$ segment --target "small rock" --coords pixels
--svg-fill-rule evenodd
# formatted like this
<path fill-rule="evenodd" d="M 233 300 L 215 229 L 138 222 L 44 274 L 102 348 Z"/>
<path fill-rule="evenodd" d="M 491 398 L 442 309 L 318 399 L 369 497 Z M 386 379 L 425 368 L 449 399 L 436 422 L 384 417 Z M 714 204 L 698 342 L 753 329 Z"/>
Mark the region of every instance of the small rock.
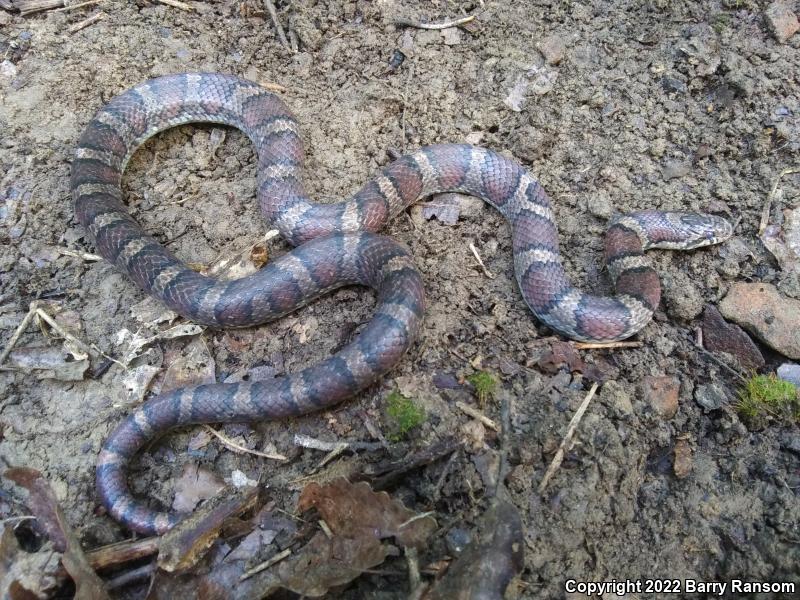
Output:
<path fill-rule="evenodd" d="M 671 179 L 683 177 L 691 172 L 691 164 L 685 161 L 671 160 L 666 163 L 662 170 L 662 175 L 666 181 Z"/>
<path fill-rule="evenodd" d="M 738 326 L 725 321 L 717 309 L 711 305 L 707 305 L 704 311 L 702 323 L 703 341 L 706 348 L 711 351 L 726 352 L 734 356 L 745 370 L 755 370 L 765 365 L 764 358 L 757 346 L 744 330 Z"/>
<path fill-rule="evenodd" d="M 565 54 L 566 46 L 564 39 L 557 35 L 550 35 L 543 39 L 538 46 L 538 48 L 548 65 L 554 66 L 559 64 L 563 59 Z"/>
<path fill-rule="evenodd" d="M 707 412 L 721 408 L 728 400 L 727 396 L 723 388 L 718 384 L 709 384 L 699 385 L 696 389 L 694 395 L 695 401 Z"/>
<path fill-rule="evenodd" d="M 8 13 L 6 12 L 0 11 L 0 26 L 4 26 L 10 24 L 12 20 L 12 16 Z"/>
<path fill-rule="evenodd" d="M 600 394 L 600 398 L 603 403 L 613 409 L 618 414 L 625 416 L 632 415 L 634 411 L 628 392 L 615 380 L 605 381 Z"/>
<path fill-rule="evenodd" d="M 587 204 L 587 208 L 592 215 L 602 218 L 610 218 L 613 212 L 613 205 L 608 197 L 604 195 L 593 196 L 588 197 Z"/>
<path fill-rule="evenodd" d="M 800 388 L 800 365 L 793 363 L 784 363 L 777 368 L 777 376 L 781 379 L 787 381 Z"/>
<path fill-rule="evenodd" d="M 9 60 L 3 60 L 0 64 L 0 75 L 10 79 L 16 76 L 17 72 L 16 66 Z"/>
<path fill-rule="evenodd" d="M 740 325 L 759 339 L 780 353 L 792 359 L 800 359 L 800 301 L 783 296 L 774 285 L 764 283 L 735 283 L 720 304 L 719 308 L 722 315 Z"/>
<path fill-rule="evenodd" d="M 456 555 L 460 554 L 471 541 L 471 536 L 469 531 L 462 528 L 454 527 L 448 531 L 445 537 L 446 544 L 448 549 L 451 554 Z"/>
<path fill-rule="evenodd" d="M 665 376 L 648 376 L 643 378 L 641 386 L 642 393 L 645 399 L 657 414 L 667 419 L 672 419 L 677 412 L 679 403 L 679 395 L 680 383 L 676 378 Z"/>
<path fill-rule="evenodd" d="M 679 321 L 688 322 L 693 320 L 701 314 L 704 306 L 704 300 L 697 286 L 688 275 L 680 272 L 665 274 L 662 280 L 663 288 L 663 297 L 669 316 Z"/>
<path fill-rule="evenodd" d="M 687 89 L 687 84 L 684 82 L 676 78 L 666 76 L 662 78 L 661 83 L 664 90 L 669 93 L 686 93 Z"/>
<path fill-rule="evenodd" d="M 800 455 L 800 433 L 795 431 L 786 431 L 782 437 L 780 443 L 781 447 L 785 449 L 798 455 Z"/>
<path fill-rule="evenodd" d="M 765 20 L 768 27 L 774 36 L 780 43 L 784 43 L 795 33 L 800 29 L 800 22 L 795 14 L 791 3 L 782 1 L 776 1 L 769 5 L 765 12 Z"/>
<path fill-rule="evenodd" d="M 689 475 L 693 466 L 691 447 L 686 439 L 680 439 L 676 441 L 674 449 L 673 470 L 674 473 L 677 478 L 682 479 Z"/>

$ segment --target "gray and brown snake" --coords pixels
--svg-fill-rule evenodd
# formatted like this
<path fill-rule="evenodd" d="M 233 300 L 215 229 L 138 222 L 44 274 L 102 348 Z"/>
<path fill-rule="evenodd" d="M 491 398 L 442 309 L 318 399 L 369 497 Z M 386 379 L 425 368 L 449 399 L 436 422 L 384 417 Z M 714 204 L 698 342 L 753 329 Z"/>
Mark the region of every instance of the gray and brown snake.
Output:
<path fill-rule="evenodd" d="M 387 237 L 374 234 L 393 216 L 421 198 L 441 192 L 459 192 L 480 197 L 501 212 L 511 225 L 515 274 L 524 299 L 539 320 L 570 339 L 611 342 L 631 336 L 647 324 L 660 300 L 660 280 L 643 255 L 648 248 L 689 249 L 720 242 L 732 234 L 731 224 L 718 216 L 645 210 L 612 220 L 605 241 L 605 260 L 618 294 L 613 297 L 594 297 L 571 286 L 561 263 L 556 223 L 545 190 L 521 165 L 490 150 L 467 145 L 445 144 L 424 147 L 391 163 L 346 202 L 317 205 L 305 195 L 300 179 L 304 153 L 297 122 L 281 99 L 252 82 L 230 75 L 201 73 L 164 76 L 144 82 L 115 97 L 94 116 L 79 140 L 72 167 L 71 187 L 76 217 L 92 237 L 99 253 L 129 276 L 140 287 L 189 320 L 214 327 L 245 327 L 276 319 L 343 285 L 358 284 L 374 288 L 379 296 L 374 317 L 356 339 L 330 357 L 299 372 L 264 382 L 206 385 L 169 391 L 147 402 L 126 418 L 106 440 L 98 458 L 96 478 L 100 499 L 113 517 L 140 533 L 164 533 L 180 519 L 177 514 L 156 511 L 131 496 L 126 480 L 125 467 L 140 448 L 168 429 L 187 424 L 275 419 L 305 414 L 338 403 L 368 386 L 396 364 L 417 336 L 424 315 L 423 282 L 407 250 Z M 217 281 L 194 272 L 147 233 L 130 216 L 122 200 L 121 176 L 130 157 L 146 139 L 168 128 L 191 122 L 219 123 L 241 129 L 254 144 L 258 158 L 257 196 L 264 216 L 296 248 L 250 276 L 235 281 Z"/>

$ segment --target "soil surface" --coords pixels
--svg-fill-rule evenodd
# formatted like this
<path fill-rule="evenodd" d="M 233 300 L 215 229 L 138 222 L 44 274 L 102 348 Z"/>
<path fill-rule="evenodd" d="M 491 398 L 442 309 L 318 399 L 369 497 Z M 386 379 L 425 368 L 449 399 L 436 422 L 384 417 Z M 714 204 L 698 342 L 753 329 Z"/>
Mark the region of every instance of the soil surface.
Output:
<path fill-rule="evenodd" d="M 274 88 L 298 116 L 306 145 L 308 194 L 324 203 L 348 197 L 398 152 L 437 142 L 474 142 L 515 158 L 537 175 L 555 203 L 566 269 L 577 285 L 607 293 L 610 285 L 601 263 L 603 232 L 613 214 L 647 208 L 703 210 L 739 220 L 734 239 L 721 246 L 686 253 L 656 252 L 650 255 L 663 280 L 663 300 L 654 320 L 636 337 L 641 347 L 579 351 L 583 370 L 605 380 L 578 427 L 574 442 L 543 494 L 536 490 L 591 382 L 579 372 L 541 367 L 557 338 L 530 315 L 513 278 L 510 232 L 501 215 L 481 203 L 461 200 L 459 221 L 452 227 L 413 208 L 395 218 L 385 232 L 409 246 L 425 279 L 428 307 L 422 336 L 401 363 L 379 384 L 331 411 L 288 422 L 222 426 L 222 431 L 249 448 L 288 455 L 285 464 L 231 452 L 216 441 L 196 444 L 199 428 L 178 431 L 147 447 L 130 469 L 132 488 L 157 506 L 170 507 L 186 464 L 199 464 L 230 480 L 235 470 L 264 483 L 277 506 L 292 513 L 304 480 L 325 454 L 293 444 L 296 432 L 325 440 L 376 441 L 375 433 L 392 429 L 384 401 L 396 389 L 426 411 L 425 422 L 385 450 L 342 456 L 315 475 L 356 474 L 372 461 L 408 455 L 454 436 L 465 444 L 455 455 L 411 471 L 388 490 L 416 511 L 435 511 L 441 529 L 420 557 L 422 566 L 453 554 L 446 537 L 453 528 L 469 531 L 483 511 L 501 439 L 455 407 L 458 400 L 479 407 L 468 376 L 480 369 L 495 373 L 501 385 L 482 410 L 499 423 L 502 401 L 510 407 L 509 491 L 525 525 L 525 562 L 518 597 L 564 598 L 564 580 L 649 579 L 797 581 L 800 574 L 798 428 L 777 425 L 751 432 L 732 409 L 740 382 L 732 370 L 745 370 L 727 355 L 711 356 L 695 347 L 695 331 L 705 304 L 717 305 L 734 281 L 765 281 L 798 298 L 797 280 L 785 280 L 755 235 L 764 203 L 780 171 L 797 164 L 800 137 L 800 34 L 780 44 L 764 22 L 765 3 L 751 1 L 507 2 L 316 1 L 275 2 L 295 50 L 282 46 L 261 1 L 188 2 L 193 12 L 141 0 L 23 16 L 0 11 L 0 341 L 5 344 L 35 299 L 107 356 L 120 360 L 134 335 L 149 337 L 184 321 L 160 321 L 161 309 L 107 262 L 86 260 L 93 247 L 74 218 L 68 187 L 71 155 L 82 129 L 105 100 L 139 82 L 166 73 L 201 70 L 236 73 Z M 38 469 L 47 477 L 87 549 L 130 537 L 98 507 L 92 472 L 101 441 L 143 395 L 130 373 L 155 373 L 147 397 L 191 374 L 216 381 L 297 371 L 343 345 L 370 316 L 375 298 L 365 290 L 346 289 L 263 327 L 157 340 L 126 367 L 93 355 L 83 377 L 6 367 L 0 373 L 3 462 Z M 188 125 L 156 136 L 134 156 L 123 184 L 132 214 L 185 261 L 205 266 L 245 253 L 268 232 L 254 200 L 255 162 L 251 144 L 239 131 Z M 381 573 L 365 574 L 334 598 L 405 598 L 409 589 L 400 557 Z M 679 382 L 677 414 L 655 409 L 643 384 L 647 377 L 671 377 Z M 394 24 L 400 17 L 434 21 L 474 13 L 479 17 L 469 28 L 428 31 Z M 32 323 L 17 342 L 17 350 L 61 345 Z M 2 517 L 23 514 L 17 489 L 3 481 Z M 73 34 L 69 27 L 102 9 L 104 18 Z M 800 177 L 783 178 L 786 199 L 797 198 Z M 290 250 L 278 237 L 265 242 L 272 257 Z M 473 244 L 487 267 L 479 267 L 469 245 Z M 709 389 L 722 400 L 708 403 Z"/>

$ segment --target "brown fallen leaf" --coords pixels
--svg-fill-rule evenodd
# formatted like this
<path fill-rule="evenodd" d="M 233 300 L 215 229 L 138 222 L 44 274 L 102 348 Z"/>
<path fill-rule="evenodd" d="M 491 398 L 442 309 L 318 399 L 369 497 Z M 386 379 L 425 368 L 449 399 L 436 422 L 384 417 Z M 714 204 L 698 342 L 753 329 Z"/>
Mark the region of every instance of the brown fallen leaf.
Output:
<path fill-rule="evenodd" d="M 76 600 L 106 600 L 108 596 L 103 583 L 91 567 L 76 535 L 65 519 L 61 508 L 51 487 L 37 470 L 22 467 L 9 469 L 4 473 L 5 477 L 28 490 L 27 506 L 36 517 L 39 524 L 58 552 L 62 552 L 61 562 L 75 583 L 76 588 L 75 595 Z"/>
<path fill-rule="evenodd" d="M 558 372 L 561 368 L 565 367 L 571 372 L 582 372 L 585 366 L 584 362 L 570 342 L 557 341 L 552 343 L 550 350 L 543 355 L 537 362 L 537 365 L 544 371 L 551 374 Z"/>
<path fill-rule="evenodd" d="M 205 341 L 201 338 L 196 338 L 189 343 L 183 351 L 181 356 L 170 365 L 166 372 L 160 389 L 161 393 L 167 391 L 184 387 L 216 383 L 215 362 Z"/>
<path fill-rule="evenodd" d="M 48 346 L 33 346 L 15 349 L 8 355 L 14 367 L 35 375 L 41 379 L 54 379 L 64 381 L 82 381 L 90 364 L 88 358 L 84 358 L 76 360 L 71 353 L 62 347 Z"/>
<path fill-rule="evenodd" d="M 419 515 L 408 509 L 400 502 L 391 498 L 386 492 L 374 492 L 366 482 L 353 484 L 341 478 L 323 485 L 313 482 L 307 485 L 301 493 L 298 503 L 298 509 L 302 512 L 315 506 L 323 519 L 335 534 L 350 537 L 357 537 L 365 532 L 372 532 L 379 538 L 395 537 L 401 545 L 411 547 L 422 547 L 436 528 L 436 521 L 430 515 Z"/>
<path fill-rule="evenodd" d="M 175 511 L 187 513 L 193 511 L 200 502 L 213 497 L 225 487 L 224 480 L 213 472 L 194 463 L 188 463 L 184 465 L 182 476 L 176 482 L 176 491 L 172 507 Z"/>

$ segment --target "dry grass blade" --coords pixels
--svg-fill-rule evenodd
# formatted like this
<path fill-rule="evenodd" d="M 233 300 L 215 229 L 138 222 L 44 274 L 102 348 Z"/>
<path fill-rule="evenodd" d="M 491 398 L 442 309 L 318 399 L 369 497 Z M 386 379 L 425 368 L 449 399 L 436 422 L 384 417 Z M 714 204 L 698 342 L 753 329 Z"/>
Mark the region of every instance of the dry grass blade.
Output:
<path fill-rule="evenodd" d="M 442 30 L 467 24 L 471 22 L 476 18 L 474 14 L 466 17 L 459 18 L 438 23 L 424 23 L 406 19 L 399 19 L 394 21 L 394 25 L 411 27 L 430 30 Z"/>
<path fill-rule="evenodd" d="M 643 346 L 643 343 L 638 341 L 618 341 L 616 342 L 574 342 L 573 344 L 575 348 L 585 350 L 585 349 L 626 348 L 638 348 Z"/>
<path fill-rule="evenodd" d="M 70 33 L 76 33 L 105 18 L 107 14 L 101 11 L 75 24 L 69 29 Z"/>
<path fill-rule="evenodd" d="M 468 405 L 461 401 L 457 401 L 456 406 L 463 412 L 473 418 L 481 422 L 488 427 L 499 433 L 500 429 L 496 422 L 485 415 L 479 410 Z"/>
<path fill-rule="evenodd" d="M 563 460 L 567 447 L 571 441 L 583 416 L 587 409 L 599 386 L 598 383 L 594 383 L 571 420 L 566 433 L 559 447 L 538 488 L 538 492 L 542 495 L 549 481 L 560 466 Z"/>
<path fill-rule="evenodd" d="M 286 461 L 288 460 L 286 456 L 279 454 L 271 454 L 249 449 L 238 444 L 223 434 L 208 425 L 203 425 L 207 430 L 214 435 L 226 446 L 235 452 L 249 454 L 269 459 Z"/>
<path fill-rule="evenodd" d="M 192 6 L 178 0 L 156 0 L 160 3 L 176 8 L 189 12 L 195 10 Z"/>

